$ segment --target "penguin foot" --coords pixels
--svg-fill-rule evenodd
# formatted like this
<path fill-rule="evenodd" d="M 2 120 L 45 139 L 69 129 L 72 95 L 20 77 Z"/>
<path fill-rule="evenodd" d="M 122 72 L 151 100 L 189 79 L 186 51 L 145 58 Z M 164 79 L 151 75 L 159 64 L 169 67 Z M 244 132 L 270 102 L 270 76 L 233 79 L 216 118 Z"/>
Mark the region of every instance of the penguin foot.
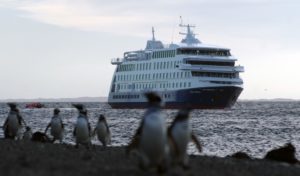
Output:
<path fill-rule="evenodd" d="M 157 168 L 157 172 L 159 175 L 163 175 L 167 172 L 167 168 L 166 167 L 162 165 L 158 165 Z"/>

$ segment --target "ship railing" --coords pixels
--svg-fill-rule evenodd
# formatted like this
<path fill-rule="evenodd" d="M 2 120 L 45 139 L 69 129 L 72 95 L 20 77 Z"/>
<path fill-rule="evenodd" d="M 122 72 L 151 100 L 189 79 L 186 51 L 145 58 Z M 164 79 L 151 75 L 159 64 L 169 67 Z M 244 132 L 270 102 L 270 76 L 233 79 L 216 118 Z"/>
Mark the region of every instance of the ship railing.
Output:
<path fill-rule="evenodd" d="M 116 65 L 120 65 L 123 61 L 123 59 L 121 58 L 115 58 L 111 59 L 111 64 Z"/>
<path fill-rule="evenodd" d="M 124 58 L 126 61 L 141 60 L 146 60 L 151 58 L 151 52 L 149 53 L 142 50 L 138 51 L 134 51 L 126 52 L 124 54 Z"/>
<path fill-rule="evenodd" d="M 220 61 L 238 61 L 236 60 L 238 59 L 233 56 L 209 56 L 208 58 L 208 55 L 198 55 L 192 56 L 186 55 L 184 58 L 184 60 L 205 60 Z"/>
<path fill-rule="evenodd" d="M 223 81 L 235 83 L 243 83 L 243 80 L 239 77 L 234 78 L 222 77 L 214 77 L 205 76 L 201 77 L 197 77 L 199 80 L 204 81 Z"/>
<path fill-rule="evenodd" d="M 242 66 L 233 66 L 235 67 L 229 66 L 219 66 L 203 65 L 196 65 L 198 66 L 187 64 L 180 64 L 179 67 L 179 69 L 183 70 L 200 71 L 220 72 L 231 72 L 229 73 L 236 72 L 244 72 L 244 67 Z"/>

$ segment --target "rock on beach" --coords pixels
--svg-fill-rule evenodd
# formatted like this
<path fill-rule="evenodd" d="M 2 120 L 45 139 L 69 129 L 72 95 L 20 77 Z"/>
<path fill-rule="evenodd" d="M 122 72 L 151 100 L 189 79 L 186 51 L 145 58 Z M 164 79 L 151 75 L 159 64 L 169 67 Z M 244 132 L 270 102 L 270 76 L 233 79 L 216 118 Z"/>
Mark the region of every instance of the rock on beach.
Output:
<path fill-rule="evenodd" d="M 137 167 L 138 161 L 135 156 L 128 157 L 126 156 L 124 147 L 110 147 L 104 148 L 100 146 L 96 146 L 88 150 L 83 146 L 77 149 L 73 145 L 63 144 L 54 144 L 25 141 L 17 141 L 0 139 L 0 176 L 35 176 L 39 175 L 48 176 L 52 175 L 59 176 L 78 176 L 87 175 L 91 176 L 108 175 L 130 175 L 134 176 L 143 175 L 156 175 L 155 171 L 142 171 Z M 181 175 L 226 176 L 257 176 L 261 175 L 276 176 L 293 176 L 300 175 L 300 166 L 297 164 L 290 164 L 266 160 L 260 159 L 246 159 L 224 158 L 208 156 L 196 156 L 190 156 L 190 169 L 185 171 L 178 167 L 170 169 L 166 175 Z"/>

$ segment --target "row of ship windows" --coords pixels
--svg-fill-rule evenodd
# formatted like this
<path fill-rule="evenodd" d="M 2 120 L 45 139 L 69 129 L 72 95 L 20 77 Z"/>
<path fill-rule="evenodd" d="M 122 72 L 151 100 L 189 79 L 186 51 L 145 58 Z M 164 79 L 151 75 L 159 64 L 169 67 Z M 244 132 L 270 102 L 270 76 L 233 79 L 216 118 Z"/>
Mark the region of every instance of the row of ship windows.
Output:
<path fill-rule="evenodd" d="M 223 73 L 207 72 L 192 72 L 192 76 L 195 77 L 213 77 L 228 78 L 236 78 L 238 77 L 238 73 Z"/>
<path fill-rule="evenodd" d="M 185 55 L 201 55 L 218 56 L 231 56 L 230 52 L 229 50 L 219 49 L 220 50 L 212 49 L 206 49 L 208 50 L 202 49 L 195 49 L 185 48 L 181 48 L 177 50 L 177 54 L 180 55 L 180 54 Z"/>
<path fill-rule="evenodd" d="M 148 79 L 146 80 L 153 79 L 169 79 L 187 78 L 191 76 L 191 73 L 189 72 L 174 72 L 172 73 L 162 73 L 146 74 L 128 75 L 117 75 L 116 77 L 117 81 L 128 81 L 143 80 Z M 152 79 L 151 77 L 152 74 Z"/>
<path fill-rule="evenodd" d="M 113 99 L 139 99 L 140 97 L 140 95 L 113 95 Z M 166 98 L 171 98 L 171 94 L 164 94 L 163 97 Z"/>
<path fill-rule="evenodd" d="M 152 57 L 152 58 L 156 59 L 154 58 L 162 58 L 175 57 L 176 53 L 176 50 L 169 50 L 167 51 L 161 51 L 153 52 Z"/>
<path fill-rule="evenodd" d="M 114 94 L 113 99 L 137 99 L 141 96 L 137 95 L 115 95 Z"/>
<path fill-rule="evenodd" d="M 128 90 L 135 89 L 139 90 L 150 89 L 163 88 L 161 89 L 172 88 L 186 88 L 191 87 L 191 82 L 174 82 L 172 83 L 139 83 L 130 85 L 124 84 L 118 84 L 117 86 L 117 90 Z"/>
<path fill-rule="evenodd" d="M 133 64 L 119 65 L 117 68 L 117 72 L 128 71 L 148 70 L 154 69 L 152 70 L 167 69 L 176 68 L 176 66 L 182 61 L 171 61 L 169 62 L 160 62 L 148 63 Z M 153 69 L 152 67 L 153 65 Z"/>
<path fill-rule="evenodd" d="M 176 72 L 172 73 L 162 73 L 146 74 L 128 75 L 120 75 L 116 76 L 117 81 L 137 81 L 141 80 L 168 79 L 173 79 L 188 78 L 192 75 L 194 77 L 209 77 L 228 78 L 236 78 L 238 77 L 238 73 L 224 73 L 206 72 L 191 72 L 193 73 L 187 72 Z M 151 76 L 152 74 L 152 78 Z"/>

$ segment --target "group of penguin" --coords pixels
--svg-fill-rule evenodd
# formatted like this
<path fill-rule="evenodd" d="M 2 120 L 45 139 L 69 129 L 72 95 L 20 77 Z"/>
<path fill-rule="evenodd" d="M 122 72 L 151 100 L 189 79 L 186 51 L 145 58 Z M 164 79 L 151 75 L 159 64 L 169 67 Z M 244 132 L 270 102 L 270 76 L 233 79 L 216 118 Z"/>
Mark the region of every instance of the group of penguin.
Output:
<path fill-rule="evenodd" d="M 141 121 L 140 125 L 126 148 L 126 152 L 129 156 L 135 150 L 139 158 L 139 167 L 144 170 L 147 170 L 153 168 L 160 172 L 166 171 L 169 166 L 179 165 L 184 169 L 188 169 L 188 156 L 187 152 L 188 144 L 190 141 L 194 142 L 199 152 L 202 152 L 202 147 L 196 136 L 192 131 L 189 121 L 189 117 L 190 109 L 185 109 L 179 111 L 171 125 L 167 127 L 165 116 L 162 110 L 162 105 L 160 96 L 154 92 L 147 92 L 145 95 L 148 101 L 148 108 L 145 112 Z M 80 145 L 91 146 L 91 137 L 97 134 L 99 141 L 105 146 L 111 142 L 111 134 L 104 115 L 100 115 L 95 129 L 92 131 L 87 114 L 87 109 L 81 104 L 72 104 L 79 112 L 76 124 L 75 124 L 73 133 L 76 143 L 76 148 Z M 14 103 L 8 103 L 10 110 L 9 114 L 3 126 L 5 138 L 16 138 L 23 123 L 27 127 L 23 137 L 30 139 L 31 132 L 19 112 L 19 111 Z M 48 128 L 51 128 L 50 133 L 53 137 L 52 143 L 56 140 L 62 141 L 63 137 L 64 125 L 59 114 L 60 111 L 57 107 L 54 111 L 54 115 L 46 128 L 44 133 L 47 133 Z"/>
<path fill-rule="evenodd" d="M 81 104 L 73 104 L 74 107 L 78 109 L 79 114 L 73 132 L 75 139 L 76 143 L 76 147 L 79 147 L 79 145 L 85 145 L 88 149 L 91 145 L 91 138 L 96 135 L 101 143 L 106 147 L 110 143 L 111 139 L 110 131 L 105 118 L 102 114 L 100 115 L 96 126 L 92 132 L 91 126 L 88 119 L 87 113 L 87 109 Z M 23 135 L 23 140 L 32 140 L 36 138 L 32 133 L 31 129 L 26 123 L 22 117 L 15 103 L 8 103 L 10 110 L 7 118 L 4 123 L 3 127 L 4 133 L 4 137 L 8 139 L 20 139 L 21 134 L 22 124 L 26 126 L 26 130 Z M 51 128 L 50 133 L 53 138 L 51 142 L 58 140 L 62 143 L 64 131 L 64 125 L 62 119 L 60 115 L 60 110 L 57 108 L 54 109 L 54 114 L 51 120 L 45 129 L 44 133 L 38 132 L 36 134 L 41 136 L 42 135 L 46 136 L 48 129 Z M 43 142 L 45 140 L 40 140 Z"/>
<path fill-rule="evenodd" d="M 149 92 L 145 94 L 145 95 L 148 100 L 148 107 L 139 126 L 127 147 L 126 152 L 129 154 L 132 150 L 136 150 L 139 156 L 140 160 L 139 165 L 141 169 L 148 169 L 152 168 L 157 169 L 158 172 L 164 172 L 170 165 L 175 166 L 179 165 L 184 169 L 188 169 L 188 159 L 187 148 L 190 141 L 194 142 L 199 152 L 202 152 L 202 146 L 193 132 L 189 123 L 189 114 L 191 110 L 189 109 L 180 110 L 171 125 L 167 128 L 165 119 L 165 115 L 162 110 L 161 99 L 159 95 L 153 92 Z"/>

